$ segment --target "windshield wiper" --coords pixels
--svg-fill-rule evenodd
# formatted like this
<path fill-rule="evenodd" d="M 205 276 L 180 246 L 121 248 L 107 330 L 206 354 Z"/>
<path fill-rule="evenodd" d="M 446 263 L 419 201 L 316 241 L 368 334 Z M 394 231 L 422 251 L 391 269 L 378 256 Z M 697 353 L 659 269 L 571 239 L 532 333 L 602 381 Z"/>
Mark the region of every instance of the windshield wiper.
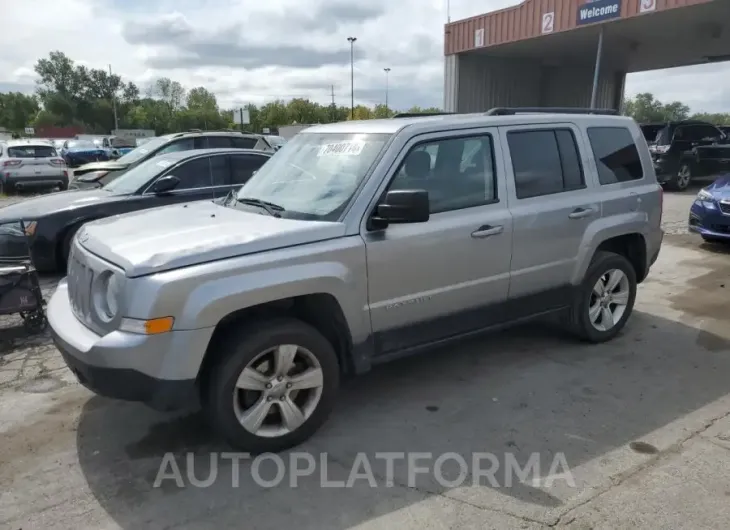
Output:
<path fill-rule="evenodd" d="M 245 197 L 241 198 L 235 198 L 238 203 L 250 205 L 257 206 L 263 209 L 270 215 L 277 218 L 281 217 L 280 212 L 286 211 L 283 207 L 277 204 L 250 197 Z"/>

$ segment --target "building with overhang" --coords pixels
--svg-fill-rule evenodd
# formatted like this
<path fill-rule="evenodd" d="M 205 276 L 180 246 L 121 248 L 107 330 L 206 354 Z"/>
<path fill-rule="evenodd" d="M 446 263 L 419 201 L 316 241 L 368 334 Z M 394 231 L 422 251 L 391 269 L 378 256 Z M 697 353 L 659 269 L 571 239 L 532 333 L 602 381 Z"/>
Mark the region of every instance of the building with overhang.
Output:
<path fill-rule="evenodd" d="M 478 112 L 501 106 L 538 106 L 619 108 L 623 98 L 626 75 L 634 72 L 719 62 L 730 60 L 730 0 L 526 0 L 517 6 L 445 24 L 445 71 L 444 110 L 451 112 Z"/>

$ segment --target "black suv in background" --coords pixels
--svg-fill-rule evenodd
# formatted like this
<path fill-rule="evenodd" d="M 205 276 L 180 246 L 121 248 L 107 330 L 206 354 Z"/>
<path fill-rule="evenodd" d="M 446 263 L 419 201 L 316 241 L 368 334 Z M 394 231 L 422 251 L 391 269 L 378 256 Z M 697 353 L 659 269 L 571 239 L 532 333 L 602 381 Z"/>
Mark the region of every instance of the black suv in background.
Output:
<path fill-rule="evenodd" d="M 221 148 L 228 149 L 232 148 L 251 149 L 272 153 L 277 151 L 264 135 L 245 133 L 234 131 L 208 131 L 192 130 L 187 132 L 175 133 L 153 138 L 134 149 L 116 160 L 110 161 L 88 163 L 74 170 L 74 177 L 69 185 L 69 189 L 83 189 L 100 187 L 107 184 L 130 169 L 153 157 L 174 152 L 204 149 Z"/>
<path fill-rule="evenodd" d="M 708 176 L 730 168 L 729 143 L 728 137 L 716 126 L 707 122 L 692 120 L 669 122 L 659 129 L 653 141 L 648 141 L 658 181 L 670 189 L 680 191 L 686 189 L 694 177 Z M 643 125 L 645 135 L 654 124 Z"/>

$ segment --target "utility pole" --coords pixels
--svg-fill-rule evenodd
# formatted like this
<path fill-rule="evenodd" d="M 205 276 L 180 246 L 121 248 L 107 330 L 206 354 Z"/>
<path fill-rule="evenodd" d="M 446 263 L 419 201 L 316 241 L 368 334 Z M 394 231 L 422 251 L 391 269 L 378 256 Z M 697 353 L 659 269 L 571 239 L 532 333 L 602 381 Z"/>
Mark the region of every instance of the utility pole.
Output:
<path fill-rule="evenodd" d="M 351 50 L 351 111 L 351 120 L 354 120 L 354 44 L 357 39 L 356 37 L 348 37 L 347 40 L 349 41 Z"/>
<path fill-rule="evenodd" d="M 389 88 L 389 73 L 391 70 L 391 68 L 387 67 L 383 69 L 386 75 L 385 99 L 386 114 L 389 110 L 388 102 Z"/>
<path fill-rule="evenodd" d="M 335 102 L 334 85 L 331 85 L 331 108 L 332 122 L 336 122 L 336 106 Z"/>
<path fill-rule="evenodd" d="M 451 22 L 450 11 L 450 0 L 446 0 L 447 21 L 447 23 L 449 23 Z"/>
<path fill-rule="evenodd" d="M 114 119 L 115 130 L 119 129 L 118 123 L 118 119 L 116 105 L 116 95 L 113 90 L 112 93 L 112 103 L 113 107 Z M 110 84 L 111 82 L 111 77 L 113 76 L 112 71 L 111 64 L 109 64 Z"/>

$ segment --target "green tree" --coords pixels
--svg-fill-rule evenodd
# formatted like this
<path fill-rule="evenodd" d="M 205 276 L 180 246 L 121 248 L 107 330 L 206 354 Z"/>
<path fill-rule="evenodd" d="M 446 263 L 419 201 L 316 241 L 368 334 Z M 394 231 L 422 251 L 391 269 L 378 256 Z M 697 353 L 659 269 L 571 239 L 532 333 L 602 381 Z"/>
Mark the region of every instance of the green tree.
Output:
<path fill-rule="evenodd" d="M 0 93 L 0 126 L 4 127 L 10 130 L 18 132 L 27 127 L 32 125 L 40 109 L 38 101 L 35 96 L 30 96 L 17 92 L 12 92 L 5 94 Z"/>

